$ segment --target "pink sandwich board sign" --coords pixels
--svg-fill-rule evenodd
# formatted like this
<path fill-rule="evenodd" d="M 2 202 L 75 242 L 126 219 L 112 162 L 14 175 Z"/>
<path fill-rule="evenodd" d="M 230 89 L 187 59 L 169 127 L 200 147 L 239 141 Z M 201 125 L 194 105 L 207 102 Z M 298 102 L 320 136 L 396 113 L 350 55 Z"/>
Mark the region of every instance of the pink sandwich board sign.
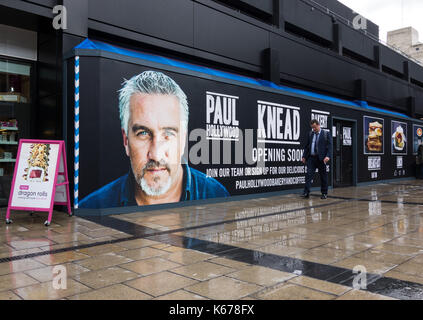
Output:
<path fill-rule="evenodd" d="M 69 184 L 66 160 L 66 154 L 64 141 L 46 140 L 34 140 L 20 139 L 14 173 L 6 216 L 6 224 L 13 222 L 10 220 L 11 210 L 38 211 L 44 211 L 48 212 L 48 219 L 45 223 L 46 227 L 51 224 L 54 204 L 67 206 L 68 215 L 72 215 L 69 192 Z"/>

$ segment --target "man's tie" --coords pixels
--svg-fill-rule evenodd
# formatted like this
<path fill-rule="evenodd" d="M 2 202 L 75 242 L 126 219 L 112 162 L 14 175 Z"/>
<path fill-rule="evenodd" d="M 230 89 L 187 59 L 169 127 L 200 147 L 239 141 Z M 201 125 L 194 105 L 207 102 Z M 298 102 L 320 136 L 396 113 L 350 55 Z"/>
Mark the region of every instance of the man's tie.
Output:
<path fill-rule="evenodd" d="M 316 155 L 318 154 L 318 150 L 317 146 L 318 142 L 318 133 L 315 132 L 315 139 L 314 150 L 314 154 Z"/>

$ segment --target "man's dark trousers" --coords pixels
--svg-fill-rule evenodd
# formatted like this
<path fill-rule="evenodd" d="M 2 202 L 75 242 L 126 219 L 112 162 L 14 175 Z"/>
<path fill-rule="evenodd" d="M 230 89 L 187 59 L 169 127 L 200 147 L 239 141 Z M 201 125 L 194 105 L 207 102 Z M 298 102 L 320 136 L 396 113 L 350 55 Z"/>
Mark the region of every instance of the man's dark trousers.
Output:
<path fill-rule="evenodd" d="M 318 155 L 314 156 L 310 156 L 307 160 L 307 170 L 305 187 L 304 192 L 306 194 L 310 193 L 311 184 L 312 180 L 314 177 L 316 169 L 317 168 L 319 172 L 321 183 L 321 193 L 323 194 L 327 194 L 328 192 L 328 175 L 326 169 L 326 165 L 323 160 L 320 160 Z"/>

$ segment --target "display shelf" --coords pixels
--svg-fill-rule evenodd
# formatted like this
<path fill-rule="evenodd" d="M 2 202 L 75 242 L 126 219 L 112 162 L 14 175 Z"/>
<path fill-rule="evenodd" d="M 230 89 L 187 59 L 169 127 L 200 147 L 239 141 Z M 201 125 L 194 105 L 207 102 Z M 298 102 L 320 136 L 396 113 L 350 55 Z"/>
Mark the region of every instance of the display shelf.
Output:
<path fill-rule="evenodd" d="M 9 162 L 16 162 L 16 159 L 0 159 L 0 162 L 6 163 Z"/>
<path fill-rule="evenodd" d="M 0 126 L 0 130 L 8 130 L 13 131 L 17 131 L 20 129 L 17 127 L 10 127 Z"/>
<path fill-rule="evenodd" d="M 0 141 L 0 145 L 16 145 L 19 143 L 16 141 Z"/>

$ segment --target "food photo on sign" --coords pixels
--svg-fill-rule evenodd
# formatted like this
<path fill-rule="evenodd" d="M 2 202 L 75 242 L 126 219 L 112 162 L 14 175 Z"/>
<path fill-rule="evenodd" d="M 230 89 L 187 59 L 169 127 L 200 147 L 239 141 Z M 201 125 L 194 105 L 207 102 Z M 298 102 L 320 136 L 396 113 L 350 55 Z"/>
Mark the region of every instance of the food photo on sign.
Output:
<path fill-rule="evenodd" d="M 392 154 L 403 154 L 403 155 L 407 154 L 407 139 L 406 135 L 407 131 L 407 124 L 402 122 L 395 121 L 391 121 L 391 148 Z"/>
<path fill-rule="evenodd" d="M 422 141 L 423 135 L 423 126 L 415 125 L 413 125 L 413 154 L 416 155 L 417 155 L 419 145 Z"/>
<path fill-rule="evenodd" d="M 383 140 L 384 124 L 384 120 L 380 118 L 377 118 L 364 116 L 363 120 L 364 126 L 364 154 L 383 154 L 384 152 Z"/>
<path fill-rule="evenodd" d="M 50 149 L 50 144 L 32 144 L 30 147 L 31 150 L 27 161 L 28 167 L 24 169 L 25 173 L 23 176 L 24 179 L 31 182 L 47 182 L 48 180 L 49 155 Z"/>

